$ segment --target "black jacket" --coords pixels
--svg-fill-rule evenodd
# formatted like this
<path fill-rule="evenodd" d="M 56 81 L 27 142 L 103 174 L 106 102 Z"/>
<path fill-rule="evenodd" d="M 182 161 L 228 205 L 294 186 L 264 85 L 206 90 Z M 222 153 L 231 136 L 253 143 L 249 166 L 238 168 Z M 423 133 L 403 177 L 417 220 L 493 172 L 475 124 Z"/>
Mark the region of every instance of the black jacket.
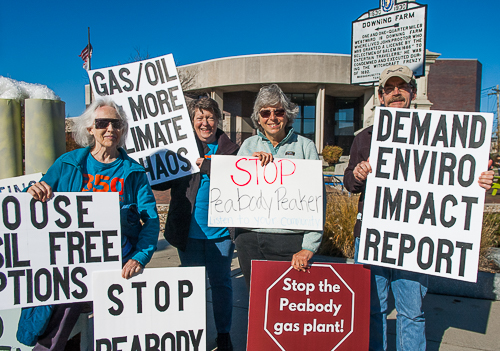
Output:
<path fill-rule="evenodd" d="M 200 169 L 200 173 L 196 173 L 180 178 L 160 184 L 151 187 L 155 190 L 164 190 L 171 189 L 171 199 L 164 234 L 165 239 L 172 245 L 180 250 L 185 251 L 187 243 L 190 226 L 191 217 L 200 183 L 201 174 L 206 174 L 210 176 L 211 159 L 205 159 Z M 231 141 L 222 130 L 217 129 L 216 134 L 218 141 L 218 147 L 215 155 L 236 155 L 238 151 L 239 146 Z M 201 142 L 195 134 L 200 157 L 204 157 L 209 150 L 207 145 Z M 229 228 L 231 232 L 235 230 L 233 228 Z"/>
<path fill-rule="evenodd" d="M 356 193 L 361 193 L 358 205 L 358 212 L 363 214 L 366 181 L 359 181 L 353 176 L 353 171 L 357 164 L 368 159 L 369 158 L 373 126 L 370 126 L 361 132 L 355 137 L 350 150 L 350 158 L 348 166 L 345 171 L 344 176 L 344 185 L 349 192 Z M 357 219 L 354 229 L 354 236 L 359 238 L 361 229 L 361 221 Z"/>

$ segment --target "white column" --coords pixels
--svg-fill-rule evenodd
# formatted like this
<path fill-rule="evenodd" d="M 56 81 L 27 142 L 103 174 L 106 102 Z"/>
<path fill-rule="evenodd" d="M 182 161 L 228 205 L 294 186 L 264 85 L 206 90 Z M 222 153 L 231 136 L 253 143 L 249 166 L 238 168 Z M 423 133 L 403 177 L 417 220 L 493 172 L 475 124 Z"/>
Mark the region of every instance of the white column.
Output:
<path fill-rule="evenodd" d="M 324 108 L 325 100 L 325 85 L 319 85 L 317 90 L 316 103 L 316 107 L 315 130 L 315 138 L 316 142 L 315 142 L 318 153 L 321 153 L 323 148 L 324 142 L 324 121 L 325 115 L 324 117 L 325 106 Z"/>

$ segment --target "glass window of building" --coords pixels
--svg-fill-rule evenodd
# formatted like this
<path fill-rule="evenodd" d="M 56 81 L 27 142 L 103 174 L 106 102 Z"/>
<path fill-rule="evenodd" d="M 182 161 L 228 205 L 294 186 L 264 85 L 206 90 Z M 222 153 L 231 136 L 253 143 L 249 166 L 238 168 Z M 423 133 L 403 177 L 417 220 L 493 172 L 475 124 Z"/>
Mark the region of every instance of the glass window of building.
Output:
<path fill-rule="evenodd" d="M 287 94 L 291 101 L 298 105 L 299 108 L 299 112 L 293 124 L 293 127 L 296 133 L 305 137 L 315 142 L 315 127 L 316 107 L 315 109 L 316 101 L 316 94 L 295 94 Z"/>
<path fill-rule="evenodd" d="M 354 138 L 354 132 L 359 128 L 355 120 L 355 116 L 358 109 L 358 99 L 354 98 L 337 98 L 335 101 L 335 117 L 334 140 L 334 145 L 338 145 L 344 149 L 343 155 L 348 155 Z"/>

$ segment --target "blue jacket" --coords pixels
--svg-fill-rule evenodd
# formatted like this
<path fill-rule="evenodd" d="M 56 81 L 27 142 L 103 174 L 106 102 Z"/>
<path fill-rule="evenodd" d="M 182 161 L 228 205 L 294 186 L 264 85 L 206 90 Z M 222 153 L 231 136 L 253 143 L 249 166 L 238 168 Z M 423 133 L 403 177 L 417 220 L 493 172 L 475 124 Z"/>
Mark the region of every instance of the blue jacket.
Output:
<path fill-rule="evenodd" d="M 143 223 L 141 231 L 131 229 L 140 223 L 139 218 L 133 219 L 133 214 L 122 211 L 121 216 L 121 224 L 122 234 L 128 238 L 134 249 L 127 257 L 136 260 L 144 266 L 150 261 L 156 248 L 159 231 L 159 220 L 156 207 L 156 202 L 147 178 L 144 168 L 126 154 L 125 150 L 119 148 L 123 161 L 122 166 L 124 170 L 124 199 L 122 208 L 134 208 L 134 204 Z M 91 150 L 87 147 L 66 153 L 57 159 L 41 180 L 51 186 L 54 192 L 81 192 L 83 180 L 82 166 Z"/>
<path fill-rule="evenodd" d="M 159 220 L 156 208 L 156 202 L 147 178 L 144 168 L 128 156 L 124 150 L 120 148 L 119 150 L 124 161 L 121 165 L 124 169 L 124 200 L 120 215 L 121 219 L 122 245 L 123 263 L 130 259 L 135 259 L 144 266 L 150 261 L 156 248 L 159 231 Z M 90 148 L 84 148 L 69 152 L 59 157 L 42 178 L 55 192 L 80 192 L 83 184 L 82 164 L 90 152 Z M 47 327 L 53 309 L 52 305 L 22 308 L 17 334 L 18 341 L 29 346 L 34 346 Z"/>

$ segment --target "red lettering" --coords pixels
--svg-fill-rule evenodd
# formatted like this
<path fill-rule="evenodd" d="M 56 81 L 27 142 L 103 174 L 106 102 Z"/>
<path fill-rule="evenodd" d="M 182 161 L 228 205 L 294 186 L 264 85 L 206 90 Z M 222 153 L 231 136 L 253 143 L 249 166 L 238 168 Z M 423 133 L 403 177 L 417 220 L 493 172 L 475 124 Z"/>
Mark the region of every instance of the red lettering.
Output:
<path fill-rule="evenodd" d="M 276 165 L 277 164 L 273 162 L 264 166 L 263 171 L 264 180 L 269 184 L 273 184 L 276 180 L 278 176 L 278 169 Z M 273 181 L 269 182 L 267 181 L 266 174 L 267 166 L 271 165 L 270 164 L 274 165 L 275 169 L 275 177 Z"/>
<path fill-rule="evenodd" d="M 88 174 L 83 174 L 83 178 L 82 191 L 90 191 L 93 189 L 93 185 L 92 183 L 94 179 L 94 178 L 92 175 Z"/>
<path fill-rule="evenodd" d="M 111 191 L 114 192 L 119 192 L 120 195 L 123 195 L 124 187 L 124 179 L 118 178 L 113 178 L 111 182 Z M 120 183 L 120 192 L 116 187 L 117 183 Z"/>
<path fill-rule="evenodd" d="M 281 177 L 280 178 L 281 183 L 279 184 L 283 185 L 283 178 L 284 176 L 288 176 L 293 175 L 296 169 L 296 166 L 294 162 L 288 159 L 284 159 L 277 161 L 280 162 Z M 285 161 L 290 162 L 293 166 L 293 170 L 291 173 L 285 174 L 283 170 L 283 165 Z"/>
<path fill-rule="evenodd" d="M 94 192 L 109 192 L 109 184 L 105 182 L 102 182 L 102 180 L 109 180 L 110 178 L 109 176 L 99 175 L 101 174 L 96 174 L 95 179 Z M 102 185 L 102 189 L 98 189 L 97 187 Z"/>
<path fill-rule="evenodd" d="M 239 167 L 238 164 L 240 161 L 244 161 L 249 160 L 246 158 L 242 158 L 238 160 L 237 160 L 235 164 L 236 168 L 239 170 L 247 173 L 249 177 L 248 181 L 246 183 L 242 184 L 237 183 L 234 179 L 234 177 L 235 176 L 231 175 L 231 179 L 233 182 L 235 184 L 239 186 L 244 186 L 248 184 L 251 180 L 252 176 L 251 176 L 250 172 L 244 169 Z"/>

